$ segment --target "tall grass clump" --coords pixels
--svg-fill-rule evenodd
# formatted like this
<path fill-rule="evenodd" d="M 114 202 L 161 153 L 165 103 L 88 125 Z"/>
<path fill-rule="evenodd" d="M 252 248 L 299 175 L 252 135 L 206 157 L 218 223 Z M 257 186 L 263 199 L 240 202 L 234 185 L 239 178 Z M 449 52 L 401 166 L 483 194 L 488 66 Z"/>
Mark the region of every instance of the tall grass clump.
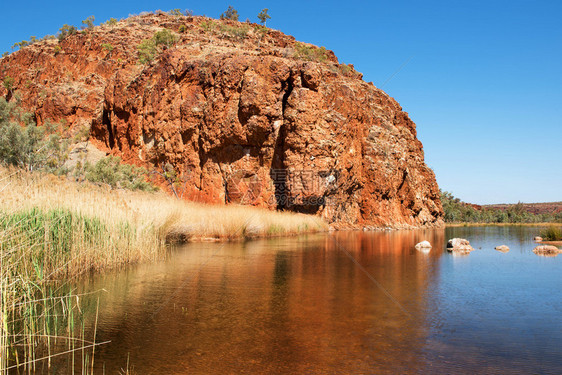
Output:
<path fill-rule="evenodd" d="M 555 226 L 549 226 L 548 228 L 544 229 L 540 232 L 540 236 L 546 241 L 562 241 L 562 228 Z"/>
<path fill-rule="evenodd" d="M 63 353 L 68 353 L 84 373 L 88 373 L 88 361 L 92 361 L 95 340 L 85 338 L 83 313 L 85 309 L 80 307 L 80 298 L 73 293 L 68 282 L 73 274 L 81 271 L 84 257 L 79 254 L 81 249 L 102 247 L 108 234 L 106 225 L 100 221 L 63 209 L 44 210 L 34 208 L 11 212 L 0 212 L 0 284 L 1 288 L 0 303 L 0 373 L 8 373 L 12 370 L 20 372 L 44 372 L 51 364 L 51 359 Z"/>

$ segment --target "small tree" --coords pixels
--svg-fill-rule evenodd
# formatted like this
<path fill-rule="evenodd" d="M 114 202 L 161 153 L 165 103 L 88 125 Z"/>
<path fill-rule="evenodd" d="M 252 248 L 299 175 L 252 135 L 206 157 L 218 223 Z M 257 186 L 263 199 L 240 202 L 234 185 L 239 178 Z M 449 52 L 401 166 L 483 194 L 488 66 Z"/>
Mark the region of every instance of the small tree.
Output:
<path fill-rule="evenodd" d="M 266 25 L 266 21 L 271 18 L 268 14 L 268 8 L 264 8 L 257 16 L 260 21 L 261 24 L 265 26 Z"/>
<path fill-rule="evenodd" d="M 94 25 L 95 17 L 92 15 L 82 21 L 83 27 L 82 25 L 82 29 L 89 29 L 89 30 L 93 29 Z"/>
<path fill-rule="evenodd" d="M 176 16 L 182 16 L 183 14 L 183 13 L 180 8 L 176 8 L 169 11 L 170 16 L 171 15 Z"/>
<path fill-rule="evenodd" d="M 57 36 L 59 41 L 61 41 L 65 39 L 67 37 L 76 33 L 77 31 L 76 27 L 72 25 L 68 25 L 66 24 L 61 27 Z"/>
<path fill-rule="evenodd" d="M 230 20 L 237 21 L 239 20 L 239 16 L 237 10 L 236 10 L 230 5 L 226 11 L 220 15 L 220 19 L 222 20 L 226 19 Z"/>

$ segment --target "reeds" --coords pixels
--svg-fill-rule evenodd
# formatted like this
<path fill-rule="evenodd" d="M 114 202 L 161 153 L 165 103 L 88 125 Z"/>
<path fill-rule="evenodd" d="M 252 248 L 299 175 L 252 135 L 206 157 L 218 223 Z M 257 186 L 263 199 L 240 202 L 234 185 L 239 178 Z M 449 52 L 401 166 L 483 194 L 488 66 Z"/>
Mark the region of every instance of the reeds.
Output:
<path fill-rule="evenodd" d="M 135 192 L 69 181 L 64 178 L 0 167 L 0 373 L 7 373 L 11 365 L 30 372 L 42 358 L 48 361 L 61 353 L 80 353 L 76 364 L 85 374 L 92 365 L 95 341 L 85 337 L 84 323 L 80 320 L 85 310 L 70 287 L 75 278 L 88 272 L 117 267 L 131 263 L 153 261 L 165 257 L 167 242 L 213 239 L 226 240 L 307 233 L 328 230 L 327 225 L 320 218 L 299 214 L 275 212 L 244 206 L 211 206 L 180 201 L 161 193 Z"/>

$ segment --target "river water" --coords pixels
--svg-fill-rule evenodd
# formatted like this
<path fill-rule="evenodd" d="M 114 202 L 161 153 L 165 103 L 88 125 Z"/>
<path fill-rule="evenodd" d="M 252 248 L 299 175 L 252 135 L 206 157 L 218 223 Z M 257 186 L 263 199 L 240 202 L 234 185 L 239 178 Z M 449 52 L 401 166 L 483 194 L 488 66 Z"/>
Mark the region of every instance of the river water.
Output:
<path fill-rule="evenodd" d="M 166 262 L 135 267 L 125 271 L 96 277 L 80 286 L 80 291 L 100 291 L 96 342 L 112 341 L 97 348 L 95 355 L 95 372 L 112 374 L 128 368 L 136 374 L 302 374 L 495 373 L 508 374 L 513 373 L 562 374 L 562 256 L 548 258 L 535 255 L 533 239 L 540 227 L 466 227 L 431 230 L 383 232 L 345 232 L 234 243 L 198 243 L 180 247 Z M 455 237 L 468 238 L 476 250 L 467 256 L 455 256 L 445 251 L 446 240 Z M 429 240 L 434 246 L 430 253 L 422 253 L 413 248 L 420 240 Z M 512 249 L 507 253 L 496 252 L 493 247 L 504 244 Z"/>

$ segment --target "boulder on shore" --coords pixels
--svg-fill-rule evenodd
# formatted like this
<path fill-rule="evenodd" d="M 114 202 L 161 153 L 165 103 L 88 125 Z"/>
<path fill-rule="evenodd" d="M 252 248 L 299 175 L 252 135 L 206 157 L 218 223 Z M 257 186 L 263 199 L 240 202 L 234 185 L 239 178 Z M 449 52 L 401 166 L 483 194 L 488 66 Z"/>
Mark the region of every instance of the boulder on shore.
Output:
<path fill-rule="evenodd" d="M 496 245 L 495 250 L 499 251 L 503 253 L 507 253 L 510 250 L 508 246 L 504 245 L 499 245 L 501 246 L 497 246 Z"/>
<path fill-rule="evenodd" d="M 543 238 L 539 236 L 535 236 L 537 237 L 534 237 L 534 241 L 539 242 L 543 241 Z"/>
<path fill-rule="evenodd" d="M 558 247 L 551 245 L 540 245 L 542 246 L 538 246 L 532 251 L 536 254 L 542 256 L 556 256 L 560 253 L 562 253 L 562 249 L 559 249 Z"/>
<path fill-rule="evenodd" d="M 428 252 L 430 251 L 432 247 L 429 241 L 425 240 L 424 241 L 417 243 L 415 246 L 416 249 L 424 252 Z"/>
<path fill-rule="evenodd" d="M 467 254 L 474 250 L 470 244 L 469 240 L 458 238 L 453 238 L 448 241 L 447 246 L 447 251 L 460 254 Z"/>

